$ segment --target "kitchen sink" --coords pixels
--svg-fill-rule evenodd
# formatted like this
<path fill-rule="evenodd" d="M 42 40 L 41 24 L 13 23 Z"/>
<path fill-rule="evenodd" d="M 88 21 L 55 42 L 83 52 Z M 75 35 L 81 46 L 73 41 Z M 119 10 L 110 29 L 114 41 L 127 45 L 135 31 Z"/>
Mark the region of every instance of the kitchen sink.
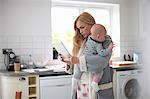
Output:
<path fill-rule="evenodd" d="M 31 73 L 38 72 L 39 72 L 52 71 L 54 70 L 52 70 L 47 68 L 43 68 L 37 69 L 39 68 L 35 69 L 23 69 L 22 71 Z"/>
<path fill-rule="evenodd" d="M 22 69 L 21 71 L 25 72 L 29 72 L 30 73 L 35 72 L 34 69 Z"/>

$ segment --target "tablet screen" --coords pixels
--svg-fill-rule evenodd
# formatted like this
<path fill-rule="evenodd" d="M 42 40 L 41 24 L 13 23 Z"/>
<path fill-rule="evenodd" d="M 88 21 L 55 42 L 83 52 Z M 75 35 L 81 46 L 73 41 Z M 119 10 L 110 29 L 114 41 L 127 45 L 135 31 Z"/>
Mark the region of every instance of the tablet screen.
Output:
<path fill-rule="evenodd" d="M 58 52 L 58 53 L 62 55 L 66 58 L 67 58 L 71 55 L 70 54 L 66 47 L 63 43 L 64 42 L 60 42 L 60 43 L 53 44 L 53 46 Z"/>

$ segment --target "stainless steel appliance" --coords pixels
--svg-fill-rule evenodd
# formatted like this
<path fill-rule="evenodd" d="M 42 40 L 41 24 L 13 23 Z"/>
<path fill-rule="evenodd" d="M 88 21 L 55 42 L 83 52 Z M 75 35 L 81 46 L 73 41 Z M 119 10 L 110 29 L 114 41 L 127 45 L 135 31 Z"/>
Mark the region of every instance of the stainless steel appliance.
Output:
<path fill-rule="evenodd" d="M 6 67 L 7 70 L 10 71 L 14 71 L 14 64 L 16 56 L 14 52 L 13 53 L 12 49 L 8 48 L 4 48 L 6 49 L 2 49 L 2 51 L 4 55 L 4 63 Z"/>

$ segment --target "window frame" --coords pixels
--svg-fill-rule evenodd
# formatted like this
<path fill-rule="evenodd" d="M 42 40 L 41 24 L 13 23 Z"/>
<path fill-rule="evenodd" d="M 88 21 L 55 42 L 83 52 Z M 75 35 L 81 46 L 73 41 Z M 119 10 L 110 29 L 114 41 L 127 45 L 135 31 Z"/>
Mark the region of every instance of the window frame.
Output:
<path fill-rule="evenodd" d="M 114 53 L 118 53 L 116 54 L 114 54 L 113 57 L 118 58 L 116 57 L 120 57 L 121 53 L 120 52 L 120 6 L 119 4 L 105 3 L 96 2 L 78 1 L 68 1 L 60 0 L 62 1 L 56 0 L 52 0 L 51 3 L 51 7 L 57 7 L 57 6 L 61 7 L 59 6 L 64 7 L 71 7 L 79 9 L 79 14 L 83 12 L 85 8 L 86 10 L 88 7 L 88 9 L 92 8 L 93 10 L 93 8 L 98 9 L 104 9 L 109 11 L 110 17 L 110 30 L 109 35 L 111 35 L 111 37 L 112 37 L 116 47 L 117 47 L 115 52 L 115 50 L 114 49 Z M 116 25 L 117 23 L 117 27 Z"/>

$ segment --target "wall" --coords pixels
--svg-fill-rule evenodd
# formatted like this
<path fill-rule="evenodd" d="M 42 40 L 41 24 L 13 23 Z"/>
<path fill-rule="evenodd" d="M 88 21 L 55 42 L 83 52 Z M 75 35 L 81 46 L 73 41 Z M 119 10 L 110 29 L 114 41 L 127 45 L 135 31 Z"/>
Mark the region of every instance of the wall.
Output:
<path fill-rule="evenodd" d="M 1 49 L 1 45 L 2 39 L 1 41 L 2 29 L 2 0 L 0 0 L 0 47 Z M 1 85 L 1 76 L 0 79 L 0 99 L 1 99 L 1 91 L 2 93 L 1 88 L 2 90 Z M 0 53 L 0 66 L 2 62 L 1 52 Z"/>
<path fill-rule="evenodd" d="M 50 58 L 52 58 L 51 47 L 50 16 L 50 0 L 2 0 L 0 1 L 4 1 L 0 4 L 4 6 L 2 6 L 2 12 L 4 13 L 0 13 L 1 16 L 3 16 L 1 22 L 3 19 L 3 24 L 1 24 L 3 28 L 2 36 L 0 36 L 1 44 L 0 49 L 5 48 L 12 48 L 17 55 L 21 55 L 22 58 L 26 61 L 27 61 L 28 55 L 31 54 L 33 55 L 34 59 L 39 60 L 44 60 Z M 120 25 L 121 31 L 120 29 L 121 37 L 121 56 L 118 60 L 122 60 L 124 54 L 131 54 L 137 49 L 135 49 L 137 45 L 136 43 L 137 35 L 139 31 L 138 26 L 138 1 L 136 0 L 92 0 L 92 2 L 114 3 L 120 4 Z M 1 53 L 0 58 L 0 64 L 3 64 L 3 61 L 4 57 Z M 89 2 L 91 2 L 88 0 L 83 0 Z M 82 0 L 78 0 L 76 1 L 80 1 Z M 74 0 L 69 0 L 72 1 Z"/>
<path fill-rule="evenodd" d="M 2 0 L 0 0 L 0 36 L 2 33 L 2 7 L 3 9 L 2 4 Z M 0 41 L 1 43 L 1 38 Z"/>
<path fill-rule="evenodd" d="M 120 19 L 121 23 L 120 24 L 121 27 L 120 28 L 121 32 L 120 30 L 121 36 L 120 38 L 121 42 L 121 56 L 123 57 L 124 54 L 128 54 L 132 55 L 134 51 L 135 52 L 138 51 L 137 48 L 137 39 L 138 35 L 137 35 L 139 32 L 139 9 L 138 0 L 121 0 L 122 2 L 120 4 L 121 8 L 120 6 Z"/>
<path fill-rule="evenodd" d="M 50 24 L 50 0 L 0 0 L 2 1 L 1 5 L 3 5 L 2 16 L 3 23 L 1 27 L 3 26 L 3 32 L 0 37 L 1 41 L 1 46 L 0 50 L 2 50 L 2 48 L 12 48 L 16 55 L 20 55 L 23 60 L 26 61 L 30 53 L 32 55 L 34 60 L 41 60 L 52 59 L 51 46 L 50 47 L 51 43 Z M 1 64 L 3 64 L 4 55 L 1 54 Z"/>
<path fill-rule="evenodd" d="M 108 3 L 119 3 L 121 1 L 119 0 L 64 0 L 67 1 L 80 1 L 91 2 L 95 2 Z M 60 0 L 58 0 L 58 1 L 59 1 Z"/>
<path fill-rule="evenodd" d="M 142 92 L 143 90 L 142 96 L 143 94 L 143 99 L 149 99 L 150 96 L 149 91 L 145 90 L 146 89 L 150 89 L 150 78 L 147 76 L 150 75 L 150 53 L 149 48 L 150 50 L 150 43 L 149 45 L 150 39 L 149 40 L 150 34 L 150 28 L 149 26 L 150 22 L 150 18 L 149 20 L 150 16 L 149 10 L 150 8 L 150 1 L 148 0 L 142 0 L 139 2 L 140 8 L 139 12 L 140 12 L 139 16 L 140 18 L 140 22 L 139 27 L 140 25 L 139 41 L 140 46 L 139 47 L 143 52 L 143 62 L 142 67 L 144 70 L 143 75 L 139 76 L 141 77 L 141 81 L 140 79 L 142 86 L 143 84 L 142 88 L 143 88 Z"/>
<path fill-rule="evenodd" d="M 3 16 L 2 12 L 3 8 L 2 10 L 3 6 L 2 8 L 2 0 L 0 0 L 0 36 L 2 33 L 2 14 Z M 1 38 L 0 41 L 1 42 Z M 0 43 L 0 44 L 1 44 L 2 43 Z"/>
<path fill-rule="evenodd" d="M 2 0 L 0 0 L 0 65 L 2 64 L 2 55 L 1 54 L 2 54 L 1 50 L 2 46 L 2 39 L 1 39 L 3 32 L 3 26 L 2 28 L 3 24 L 2 16 L 3 18 L 3 13 Z M 2 66 L 0 66 L 0 67 L 1 67 Z"/>

